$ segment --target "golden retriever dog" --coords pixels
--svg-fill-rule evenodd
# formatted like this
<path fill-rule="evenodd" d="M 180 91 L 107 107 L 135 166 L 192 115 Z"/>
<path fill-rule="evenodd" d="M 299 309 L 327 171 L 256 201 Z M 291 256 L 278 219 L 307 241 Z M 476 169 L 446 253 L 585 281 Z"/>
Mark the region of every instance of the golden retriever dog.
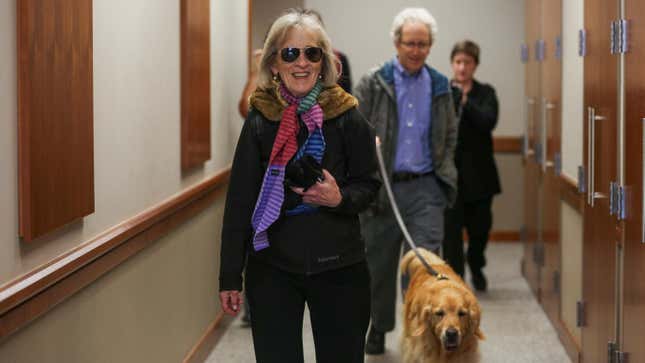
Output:
<path fill-rule="evenodd" d="M 404 363 L 479 363 L 478 341 L 485 338 L 480 329 L 481 310 L 478 301 L 470 289 L 445 261 L 429 251 L 419 248 L 419 252 L 433 269 L 448 278 L 443 280 L 430 275 L 413 251 L 409 251 L 401 261 L 401 271 L 411 277 L 404 303 L 404 329 L 401 344 Z"/>

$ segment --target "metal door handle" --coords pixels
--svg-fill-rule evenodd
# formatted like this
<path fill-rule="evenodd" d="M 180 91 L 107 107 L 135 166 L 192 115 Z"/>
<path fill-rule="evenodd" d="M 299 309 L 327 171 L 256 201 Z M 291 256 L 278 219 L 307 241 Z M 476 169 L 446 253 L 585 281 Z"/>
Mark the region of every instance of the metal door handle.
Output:
<path fill-rule="evenodd" d="M 591 162 L 592 156 L 592 131 L 593 123 L 591 113 L 592 107 L 587 107 L 587 159 L 587 204 L 592 206 L 592 195 L 593 191 L 591 191 L 591 180 L 593 177 L 592 168 L 591 170 L 592 160 Z"/>
<path fill-rule="evenodd" d="M 645 177 L 642 172 L 641 190 L 642 204 L 642 235 L 641 242 L 645 245 Z M 642 118 L 642 161 L 643 165 L 642 171 L 645 172 L 645 118 Z"/>
<path fill-rule="evenodd" d="M 529 131 L 532 124 L 533 114 L 533 110 L 535 102 L 534 98 L 529 97 L 527 100 L 527 112 L 525 122 L 525 129 L 523 151 L 525 160 L 530 156 L 535 154 L 535 150 L 530 148 Z"/>
<path fill-rule="evenodd" d="M 556 107 L 554 103 L 550 102 L 543 98 L 542 101 L 543 110 L 542 111 L 542 133 L 541 137 L 542 143 L 541 153 L 542 151 L 541 163 L 543 172 L 546 172 L 547 168 L 555 166 L 555 164 L 552 160 L 548 160 L 548 140 L 547 135 L 549 118 L 548 113 Z"/>
<path fill-rule="evenodd" d="M 587 203 L 593 208 L 595 199 L 607 198 L 606 194 L 598 192 L 595 192 L 595 121 L 600 121 L 608 119 L 604 116 L 595 115 L 595 110 L 592 106 L 587 108 L 588 124 L 588 159 L 587 157 L 588 164 L 588 178 L 587 182 L 588 186 L 587 191 Z"/>

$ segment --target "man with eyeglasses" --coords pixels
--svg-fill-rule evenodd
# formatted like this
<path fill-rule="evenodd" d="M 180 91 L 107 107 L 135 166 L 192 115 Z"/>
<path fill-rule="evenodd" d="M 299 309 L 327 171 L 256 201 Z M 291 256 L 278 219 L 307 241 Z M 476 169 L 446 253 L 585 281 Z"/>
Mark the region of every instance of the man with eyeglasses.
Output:
<path fill-rule="evenodd" d="M 418 246 L 439 253 L 444 235 L 444 209 L 455 202 L 457 189 L 457 172 L 454 161 L 458 125 L 448 78 L 425 63 L 437 33 L 436 21 L 425 8 L 406 8 L 394 18 L 391 34 L 396 50 L 396 57 L 373 69 L 361 79 L 355 89 L 355 94 L 359 101 L 359 109 L 375 128 L 377 137 L 381 142 L 381 147 L 397 204 L 412 238 Z M 385 333 L 394 329 L 397 275 L 403 237 L 382 187 L 374 206 L 361 215 L 361 227 L 366 240 L 367 258 L 371 274 L 372 301 L 371 324 L 365 348 L 367 354 L 384 354 Z M 406 289 L 407 281 L 402 278 L 402 288 Z M 405 253 L 408 249 L 407 244 L 403 244 Z"/>

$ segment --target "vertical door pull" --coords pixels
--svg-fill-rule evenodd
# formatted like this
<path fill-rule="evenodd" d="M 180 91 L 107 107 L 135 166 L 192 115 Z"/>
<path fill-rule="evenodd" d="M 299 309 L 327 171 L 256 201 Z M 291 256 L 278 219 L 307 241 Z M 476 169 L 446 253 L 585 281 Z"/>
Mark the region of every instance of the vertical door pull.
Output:
<path fill-rule="evenodd" d="M 593 207 L 593 185 L 592 181 L 594 177 L 593 172 L 593 166 L 594 162 L 593 158 L 594 152 L 593 146 L 594 142 L 594 135 L 593 108 L 588 106 L 587 111 L 587 155 L 587 167 L 586 169 L 588 173 L 587 176 L 587 204 Z"/>
<path fill-rule="evenodd" d="M 608 196 L 595 190 L 595 122 L 608 119 L 604 116 L 596 115 L 594 107 L 588 107 L 588 158 L 588 178 L 587 182 L 588 186 L 587 193 L 587 202 L 593 208 L 595 199 L 605 198 Z"/>
<path fill-rule="evenodd" d="M 645 173 L 645 118 L 642 118 L 642 159 L 642 166 L 641 164 L 642 170 L 641 191 L 642 213 L 641 220 L 642 218 L 642 231 L 641 242 L 645 245 L 645 175 L 642 174 Z"/>
<path fill-rule="evenodd" d="M 542 128 L 541 143 L 542 147 L 540 151 L 541 151 L 541 161 L 542 171 L 546 172 L 547 168 L 552 167 L 555 165 L 554 161 L 548 159 L 548 138 L 547 136 L 549 128 L 549 113 L 556 108 L 554 103 L 550 102 L 543 98 L 542 101 Z"/>
<path fill-rule="evenodd" d="M 529 136 L 530 134 L 530 128 L 532 127 L 533 121 L 532 123 L 533 110 L 535 102 L 534 98 L 529 97 L 527 100 L 527 111 L 525 125 L 525 129 L 524 140 L 523 144 L 524 157 L 527 158 L 536 152 L 531 148 Z"/>
<path fill-rule="evenodd" d="M 617 194 L 618 188 L 618 184 L 615 182 L 610 182 L 609 189 L 610 187 L 609 200 L 609 209 L 610 215 L 614 215 L 617 214 L 618 210 L 618 205 L 617 201 L 618 197 Z"/>

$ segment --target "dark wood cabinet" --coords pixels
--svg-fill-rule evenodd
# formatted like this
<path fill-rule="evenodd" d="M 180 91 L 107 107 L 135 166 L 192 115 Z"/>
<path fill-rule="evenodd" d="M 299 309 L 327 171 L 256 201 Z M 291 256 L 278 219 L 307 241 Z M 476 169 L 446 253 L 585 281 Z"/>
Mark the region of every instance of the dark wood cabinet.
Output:
<path fill-rule="evenodd" d="M 645 274 L 645 249 L 643 223 L 643 177 L 645 130 L 645 69 L 642 64 L 645 59 L 645 2 L 638 0 L 625 0 L 625 17 L 628 21 L 629 43 L 625 58 L 625 143 L 624 147 L 625 163 L 625 184 L 627 192 L 628 207 L 623 226 L 625 238 L 622 279 L 623 302 L 621 338 L 621 351 L 628 353 L 628 362 L 645 362 L 645 329 L 645 283 L 642 278 Z"/>
<path fill-rule="evenodd" d="M 615 342 L 616 324 L 616 297 L 617 247 L 616 218 L 610 214 L 610 183 L 617 180 L 617 142 L 618 112 L 617 105 L 618 57 L 610 52 L 611 40 L 609 31 L 611 23 L 618 18 L 618 1 L 586 0 L 584 14 L 587 37 L 587 53 L 584 59 L 584 101 L 587 118 L 585 126 L 585 162 L 588 181 L 587 186 L 587 202 L 584 211 L 583 274 L 583 300 L 585 304 L 585 324 L 582 329 L 582 358 L 584 362 L 606 362 L 608 355 L 608 342 Z"/>

